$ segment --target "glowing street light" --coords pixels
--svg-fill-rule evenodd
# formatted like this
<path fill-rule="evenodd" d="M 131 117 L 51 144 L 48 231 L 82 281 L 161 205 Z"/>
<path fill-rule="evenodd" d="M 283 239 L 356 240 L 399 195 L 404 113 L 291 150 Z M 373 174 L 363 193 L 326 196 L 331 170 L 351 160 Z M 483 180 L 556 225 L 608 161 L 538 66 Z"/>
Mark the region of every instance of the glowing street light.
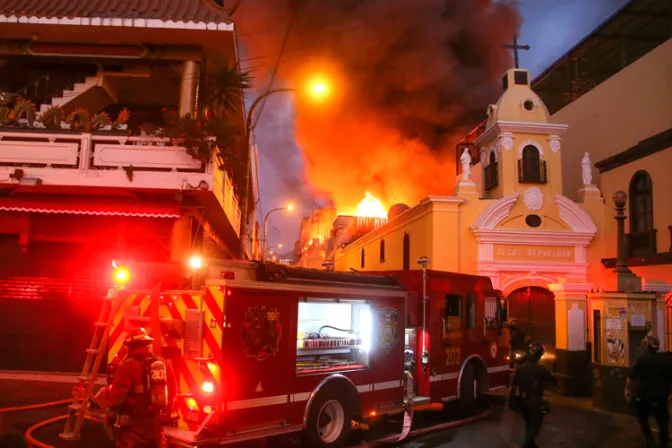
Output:
<path fill-rule="evenodd" d="M 267 247 L 268 220 L 270 215 L 275 212 L 285 210 L 292 211 L 294 208 L 293 204 L 290 204 L 284 207 L 281 207 L 270 210 L 265 216 L 264 221 L 263 239 L 262 256 L 262 261 L 265 261 L 268 248 Z M 279 244 L 278 247 L 282 247 Z"/>
<path fill-rule="evenodd" d="M 245 162 L 246 166 L 242 185 L 249 186 L 251 171 L 252 134 L 255 126 L 254 117 L 254 113 L 263 100 L 272 94 L 284 92 L 294 92 L 295 90 L 291 88 L 279 88 L 275 89 L 270 89 L 257 97 L 252 103 L 249 109 L 246 119 L 246 131 L 245 135 L 246 139 L 247 154 Z M 245 258 L 245 241 L 248 241 L 249 195 L 245 194 L 242 199 L 241 204 L 240 243 L 240 257 Z M 308 83 L 308 94 L 314 99 L 322 99 L 328 97 L 330 90 L 329 85 L 324 78 L 319 77 Z M 287 210 L 292 210 L 294 206 L 290 206 Z"/>
<path fill-rule="evenodd" d="M 329 86 L 325 80 L 318 78 L 309 83 L 308 87 L 309 89 L 308 91 L 311 97 L 318 99 L 324 98 L 324 97 L 328 96 L 329 92 Z"/>

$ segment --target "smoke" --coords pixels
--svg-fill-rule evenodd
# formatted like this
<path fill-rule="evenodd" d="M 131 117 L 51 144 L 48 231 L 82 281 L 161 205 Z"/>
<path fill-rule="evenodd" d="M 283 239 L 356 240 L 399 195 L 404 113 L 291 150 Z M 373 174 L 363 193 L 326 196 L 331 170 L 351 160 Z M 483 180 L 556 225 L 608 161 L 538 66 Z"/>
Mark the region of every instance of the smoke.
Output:
<path fill-rule="evenodd" d="M 499 78 L 511 64 L 511 56 L 502 46 L 518 31 L 520 20 L 516 3 L 485 0 L 245 0 L 235 16 L 245 67 L 254 69 L 258 87 L 264 89 L 274 66 L 293 15 L 293 23 L 273 86 L 290 86 L 296 88 L 294 138 L 300 149 L 305 175 L 289 171 L 284 173 L 285 186 L 304 196 L 319 191 L 328 192 L 339 211 L 350 212 L 369 190 L 388 206 L 395 202 L 415 203 L 427 194 L 451 194 L 455 179 L 455 143 L 483 118 L 486 105 L 496 100 L 500 92 Z M 303 86 L 313 73 L 319 73 L 330 85 L 331 95 L 318 103 L 304 94 Z M 280 169 L 296 168 L 302 163 L 286 156 L 291 147 L 265 152 Z M 290 146 L 286 135 L 276 140 Z M 270 102 L 265 114 L 274 112 Z"/>

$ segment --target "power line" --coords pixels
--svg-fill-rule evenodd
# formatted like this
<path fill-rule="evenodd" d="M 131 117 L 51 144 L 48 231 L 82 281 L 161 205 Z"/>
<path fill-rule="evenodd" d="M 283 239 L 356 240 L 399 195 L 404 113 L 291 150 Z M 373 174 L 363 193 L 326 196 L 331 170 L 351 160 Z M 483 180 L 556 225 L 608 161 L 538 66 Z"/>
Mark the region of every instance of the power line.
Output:
<path fill-rule="evenodd" d="M 407 175 L 411 168 L 415 157 L 419 146 L 419 142 L 416 141 L 416 144 L 410 161 L 405 171 L 404 175 L 392 201 L 392 205 L 396 203 L 396 198 L 401 190 L 406 179 Z"/>
<path fill-rule="evenodd" d="M 291 17 L 290 22 L 287 28 L 277 60 L 266 90 L 264 95 L 266 95 L 263 99 L 253 125 L 252 129 L 255 128 L 262 114 L 268 97 L 268 93 L 272 87 L 280 65 L 281 60 L 287 44 L 288 39 L 290 34 L 296 17 L 298 12 L 299 7 L 297 6 L 294 10 Z"/>

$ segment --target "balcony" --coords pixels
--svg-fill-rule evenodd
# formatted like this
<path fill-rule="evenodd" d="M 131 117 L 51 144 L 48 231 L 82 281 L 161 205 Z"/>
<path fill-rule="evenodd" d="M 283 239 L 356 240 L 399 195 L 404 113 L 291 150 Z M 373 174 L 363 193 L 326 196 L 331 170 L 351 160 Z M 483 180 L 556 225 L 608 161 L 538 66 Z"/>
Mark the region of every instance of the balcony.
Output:
<path fill-rule="evenodd" d="M 539 163 L 538 168 L 533 165 L 528 166 L 524 164 L 522 159 L 518 161 L 518 179 L 520 183 L 538 183 L 543 184 L 547 183 L 547 168 L 545 160 L 540 160 Z"/>
<path fill-rule="evenodd" d="M 489 190 L 498 186 L 498 162 L 493 162 L 484 168 L 484 184 L 485 190 Z"/>
<path fill-rule="evenodd" d="M 647 232 L 630 233 L 626 235 L 628 253 L 628 257 L 633 258 L 650 258 L 657 254 L 657 229 L 653 229 Z"/>
<path fill-rule="evenodd" d="M 26 185 L 62 186 L 88 188 L 96 187 L 159 190 L 169 191 L 192 190 L 212 192 L 236 232 L 239 236 L 240 209 L 230 176 L 215 163 L 204 163 L 189 156 L 184 147 L 172 145 L 168 139 L 152 137 L 88 133 L 73 131 L 44 131 L 32 129 L 28 131 L 8 129 L 0 131 L 0 183 L 10 183 Z"/>

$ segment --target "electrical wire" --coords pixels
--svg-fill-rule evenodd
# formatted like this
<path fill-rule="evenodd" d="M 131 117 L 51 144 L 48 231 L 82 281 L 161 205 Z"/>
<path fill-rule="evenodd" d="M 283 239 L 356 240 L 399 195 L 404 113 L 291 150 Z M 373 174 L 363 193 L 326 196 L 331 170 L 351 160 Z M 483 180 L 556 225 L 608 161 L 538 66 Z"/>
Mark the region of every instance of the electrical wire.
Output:
<path fill-rule="evenodd" d="M 266 90 L 264 95 L 266 95 L 262 101 L 261 105 L 254 122 L 252 128 L 253 130 L 257 125 L 258 121 L 262 114 L 268 97 L 268 93 L 271 89 L 279 68 L 282 57 L 286 48 L 287 42 L 295 21 L 295 19 L 298 13 L 299 7 L 297 6 L 294 10 L 291 17 L 290 21 L 285 34 L 283 40 L 280 51 L 274 69 L 272 73 Z"/>
<path fill-rule="evenodd" d="M 410 171 L 419 146 L 419 142 L 416 142 L 416 144 L 410 161 L 405 171 L 404 175 L 398 188 L 393 198 L 392 203 L 392 204 L 396 204 L 396 199 L 398 195 L 402 188 L 408 173 Z"/>

